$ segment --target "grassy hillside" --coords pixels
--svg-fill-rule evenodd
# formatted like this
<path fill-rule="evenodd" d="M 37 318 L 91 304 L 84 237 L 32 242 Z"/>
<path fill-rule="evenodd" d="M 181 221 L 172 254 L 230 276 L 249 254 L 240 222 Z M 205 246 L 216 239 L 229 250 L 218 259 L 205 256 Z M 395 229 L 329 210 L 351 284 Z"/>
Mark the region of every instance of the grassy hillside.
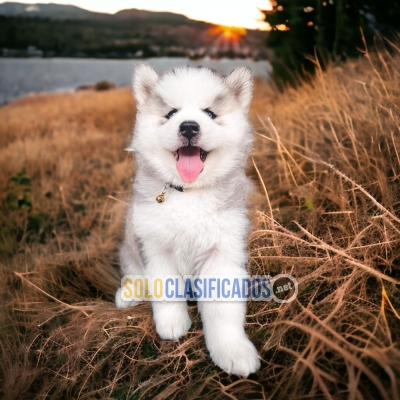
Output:
<path fill-rule="evenodd" d="M 259 187 L 253 201 L 254 230 L 249 239 L 249 270 L 255 274 L 293 273 L 300 285 L 297 301 L 287 304 L 253 302 L 248 305 L 246 330 L 262 356 L 262 370 L 244 380 L 221 372 L 208 358 L 196 305 L 189 306 L 194 325 L 180 342 L 160 341 L 154 329 L 149 303 L 118 311 L 112 301 L 118 284 L 117 255 L 134 168 L 130 155 L 124 151 L 134 118 L 134 103 L 129 89 L 100 92 L 30 96 L 0 108 L 0 247 L 0 300 L 0 397 L 7 399 L 82 398 L 145 399 L 217 399 L 306 398 L 397 399 L 400 393 L 400 196 L 400 54 L 381 53 L 322 72 L 313 83 L 282 94 L 257 81 L 251 111 L 257 137 L 248 171 Z"/>

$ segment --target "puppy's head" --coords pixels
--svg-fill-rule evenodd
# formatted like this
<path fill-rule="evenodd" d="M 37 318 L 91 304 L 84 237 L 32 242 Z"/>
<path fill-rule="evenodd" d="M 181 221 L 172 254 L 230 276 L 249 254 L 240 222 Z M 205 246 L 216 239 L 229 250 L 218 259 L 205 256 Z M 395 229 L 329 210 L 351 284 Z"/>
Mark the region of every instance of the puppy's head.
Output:
<path fill-rule="evenodd" d="M 137 104 L 137 117 L 132 147 L 140 159 L 140 165 L 145 167 L 162 180 L 179 186 L 194 187 L 209 185 L 234 173 L 238 167 L 243 168 L 252 141 L 251 128 L 247 116 L 252 94 L 252 78 L 251 71 L 245 67 L 238 68 L 225 78 L 210 69 L 193 67 L 181 67 L 160 76 L 149 66 L 143 64 L 134 69 L 133 88 Z"/>

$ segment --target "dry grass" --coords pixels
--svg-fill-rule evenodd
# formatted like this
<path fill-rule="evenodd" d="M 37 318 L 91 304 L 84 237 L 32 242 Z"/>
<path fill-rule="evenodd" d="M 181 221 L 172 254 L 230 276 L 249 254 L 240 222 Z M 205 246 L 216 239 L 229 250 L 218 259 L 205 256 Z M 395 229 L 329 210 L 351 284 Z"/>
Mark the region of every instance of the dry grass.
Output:
<path fill-rule="evenodd" d="M 187 336 L 178 342 L 162 342 L 156 335 L 148 303 L 128 310 L 115 310 L 112 297 L 119 283 L 116 254 L 132 175 L 132 161 L 123 150 L 134 118 L 134 106 L 129 89 L 122 90 L 28 97 L 0 109 L 1 260 L 0 361 L 0 396 L 6 399 L 112 398 L 117 399 L 219 399 L 304 398 L 395 399 L 400 397 L 400 245 L 400 70 L 400 54 L 389 55 L 382 51 L 378 56 L 362 59 L 322 73 L 315 82 L 280 95 L 258 81 L 251 113 L 257 134 L 253 157 L 265 187 L 265 193 L 254 165 L 248 171 L 261 185 L 256 199 L 256 227 L 249 240 L 251 259 L 248 266 L 253 273 L 291 273 L 299 280 L 299 298 L 291 304 L 249 303 L 246 330 L 262 355 L 262 370 L 246 379 L 228 376 L 212 364 L 206 352 L 196 305 L 189 306 L 194 323 Z"/>

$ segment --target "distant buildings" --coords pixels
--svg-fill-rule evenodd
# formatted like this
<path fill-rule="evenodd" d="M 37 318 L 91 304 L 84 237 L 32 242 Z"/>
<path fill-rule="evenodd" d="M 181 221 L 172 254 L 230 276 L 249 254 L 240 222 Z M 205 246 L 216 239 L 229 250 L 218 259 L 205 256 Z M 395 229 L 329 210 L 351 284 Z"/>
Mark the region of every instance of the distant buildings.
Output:
<path fill-rule="evenodd" d="M 13 49 L 3 48 L 2 51 L 2 56 L 5 57 L 43 57 L 44 53 L 42 50 L 38 49 L 34 46 L 28 46 L 25 50 L 17 49 Z"/>
<path fill-rule="evenodd" d="M 228 48 L 222 48 L 218 46 L 214 46 L 193 48 L 187 48 L 180 46 L 167 46 L 163 47 L 156 45 L 149 47 L 149 51 L 145 51 L 140 49 L 134 52 L 128 51 L 119 51 L 117 47 L 113 51 L 104 52 L 104 51 L 93 54 L 88 54 L 84 52 L 64 52 L 60 53 L 55 51 L 44 51 L 33 46 L 29 46 L 25 49 L 18 49 L 2 48 L 0 51 L 0 56 L 5 57 L 37 58 L 48 57 L 92 58 L 132 59 L 136 59 L 156 57 L 183 57 L 196 60 L 206 58 L 212 59 L 227 58 L 244 58 L 256 60 L 270 58 L 267 49 L 261 48 L 257 50 L 253 49 L 248 46 L 242 46 L 236 49 Z"/>

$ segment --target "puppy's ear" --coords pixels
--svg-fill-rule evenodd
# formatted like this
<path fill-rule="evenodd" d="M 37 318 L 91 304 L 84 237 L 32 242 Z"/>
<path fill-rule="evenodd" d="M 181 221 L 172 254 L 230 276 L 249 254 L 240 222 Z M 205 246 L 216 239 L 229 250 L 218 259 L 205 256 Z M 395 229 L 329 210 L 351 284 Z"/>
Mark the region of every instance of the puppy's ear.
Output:
<path fill-rule="evenodd" d="M 249 108 L 252 96 L 253 78 L 251 70 L 247 67 L 239 67 L 230 73 L 225 79 L 226 84 L 233 92 L 242 108 L 247 112 Z"/>
<path fill-rule="evenodd" d="M 153 89 L 156 84 L 159 77 L 155 70 L 147 64 L 141 64 L 134 68 L 133 80 L 132 83 L 134 95 L 138 106 L 142 105 L 147 100 Z"/>

